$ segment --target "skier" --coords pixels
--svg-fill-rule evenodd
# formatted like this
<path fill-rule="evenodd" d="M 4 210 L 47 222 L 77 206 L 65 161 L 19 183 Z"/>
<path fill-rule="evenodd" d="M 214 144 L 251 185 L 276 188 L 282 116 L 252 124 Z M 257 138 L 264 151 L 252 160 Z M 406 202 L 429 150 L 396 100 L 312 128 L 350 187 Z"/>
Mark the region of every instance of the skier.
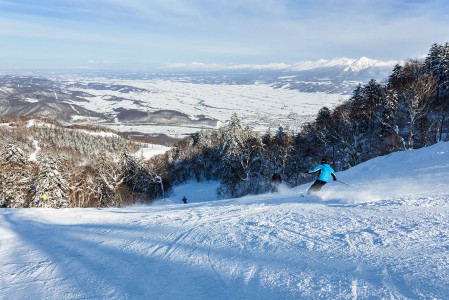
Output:
<path fill-rule="evenodd" d="M 337 179 L 335 172 L 329 164 L 328 163 L 328 159 L 324 158 L 321 160 L 321 164 L 312 169 L 305 172 L 307 174 L 311 174 L 317 172 L 319 172 L 319 176 L 313 184 L 307 191 L 307 195 L 313 194 L 312 193 L 320 191 L 323 186 L 330 180 L 331 176 L 335 182 Z"/>
<path fill-rule="evenodd" d="M 275 172 L 272 177 L 272 187 L 271 192 L 278 192 L 278 187 L 282 182 L 281 175 L 276 172 Z"/>
<path fill-rule="evenodd" d="M 182 200 L 184 204 L 187 204 L 187 200 L 186 196 L 183 196 Z"/>

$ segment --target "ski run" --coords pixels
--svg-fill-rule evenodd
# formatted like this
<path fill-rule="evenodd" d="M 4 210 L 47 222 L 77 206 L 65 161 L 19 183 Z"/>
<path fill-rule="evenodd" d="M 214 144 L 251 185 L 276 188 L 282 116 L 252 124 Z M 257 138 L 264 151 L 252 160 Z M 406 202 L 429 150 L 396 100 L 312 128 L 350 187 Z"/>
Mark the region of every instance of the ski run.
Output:
<path fill-rule="evenodd" d="M 299 197 L 310 184 L 291 189 L 285 187 L 278 193 L 223 200 L 216 200 L 214 193 L 217 183 L 190 183 L 176 188 L 170 198 L 152 205 L 109 209 L 0 209 L 0 299 L 449 299 L 449 143 L 439 143 L 428 148 L 399 152 L 371 160 L 346 171 L 337 173 L 337 178 L 351 186 L 332 181 L 326 185 L 319 196 Z M 189 204 L 182 204 L 181 199 L 185 194 Z"/>

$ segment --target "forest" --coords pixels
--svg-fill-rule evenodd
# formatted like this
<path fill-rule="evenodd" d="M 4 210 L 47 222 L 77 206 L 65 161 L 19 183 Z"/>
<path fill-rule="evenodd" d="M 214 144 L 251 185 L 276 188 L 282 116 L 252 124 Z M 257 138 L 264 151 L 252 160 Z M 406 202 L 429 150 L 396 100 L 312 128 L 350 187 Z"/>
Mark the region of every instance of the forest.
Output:
<path fill-rule="evenodd" d="M 356 88 L 349 99 L 335 108 L 322 107 L 313 122 L 306 122 L 297 133 L 282 127 L 260 134 L 243 125 L 236 114 L 220 129 L 200 131 L 182 140 L 164 154 L 156 156 L 147 161 L 132 154 L 139 150 L 140 144 L 120 135 L 104 128 L 63 126 L 55 121 L 29 117 L 0 117 L 0 207 L 101 207 L 120 206 L 136 203 L 149 203 L 164 196 L 164 191 L 170 193 L 170 187 L 192 180 L 201 181 L 213 180 L 221 182 L 216 194 L 222 198 L 264 193 L 271 191 L 271 178 L 275 172 L 280 174 L 284 183 L 292 187 L 314 180 L 311 176 L 303 173 L 326 157 L 337 172 L 344 170 L 373 158 L 394 152 L 425 147 L 449 139 L 449 43 L 432 45 L 426 58 L 421 60 L 409 60 L 395 66 L 390 75 L 383 83 L 372 80 Z"/>
<path fill-rule="evenodd" d="M 134 154 L 140 149 L 141 145 L 106 128 L 86 126 L 76 126 L 66 127 L 53 120 L 26 116 L 28 117 L 0 117 L 0 137 L 2 141 L 0 148 L 0 207 L 29 207 L 64 208 L 71 207 L 114 207 L 141 202 L 148 202 L 162 196 L 162 179 L 146 167 L 143 158 Z"/>
<path fill-rule="evenodd" d="M 353 92 L 349 100 L 332 109 L 324 107 L 319 111 L 314 121 L 305 123 L 300 132 L 292 132 L 287 128 L 279 128 L 273 131 L 269 130 L 261 135 L 242 125 L 237 115 L 233 115 L 226 125 L 217 130 L 201 131 L 182 141 L 164 155 L 152 159 L 148 164 L 151 169 L 174 185 L 191 180 L 218 180 L 221 184 L 217 192 L 220 197 L 237 197 L 249 194 L 267 193 L 271 188 L 271 178 L 274 172 L 281 174 L 283 181 L 291 187 L 314 180 L 304 172 L 320 162 L 321 158 L 326 157 L 337 171 L 344 170 L 378 156 L 386 155 L 393 152 L 421 148 L 449 139 L 449 43 L 432 45 L 426 58 L 422 60 L 409 60 L 395 66 L 390 75 L 384 82 L 370 81 L 364 85 L 359 85 Z"/>

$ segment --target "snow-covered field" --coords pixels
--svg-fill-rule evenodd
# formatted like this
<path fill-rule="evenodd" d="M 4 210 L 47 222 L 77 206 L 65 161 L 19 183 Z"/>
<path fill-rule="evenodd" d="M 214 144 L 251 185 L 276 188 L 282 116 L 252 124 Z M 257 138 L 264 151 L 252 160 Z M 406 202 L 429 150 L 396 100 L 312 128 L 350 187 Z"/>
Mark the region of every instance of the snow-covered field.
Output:
<path fill-rule="evenodd" d="M 199 84 L 166 80 L 118 80 L 93 78 L 85 82 L 96 82 L 106 85 L 125 85 L 143 89 L 147 91 L 125 92 L 108 90 L 82 89 L 71 89 L 82 91 L 94 95 L 90 102 L 80 102 L 79 104 L 91 110 L 112 113 L 114 109 L 123 107 L 138 109 L 144 107 L 149 111 L 164 109 L 175 109 L 183 112 L 193 117 L 197 115 L 206 115 L 226 122 L 225 116 L 229 117 L 234 111 L 243 118 L 260 114 L 271 114 L 285 116 L 289 111 L 303 115 L 314 115 L 324 105 L 334 106 L 349 97 L 337 94 L 315 93 L 306 93 L 285 89 L 276 89 L 267 84 L 238 85 L 218 84 Z M 108 100 L 111 96 L 122 98 L 119 102 Z"/>
<path fill-rule="evenodd" d="M 148 159 L 156 155 L 166 153 L 170 148 L 162 145 L 154 144 L 143 144 L 143 147 L 133 155 L 137 156 L 135 157 L 143 157 L 144 159 Z"/>
<path fill-rule="evenodd" d="M 323 106 L 334 107 L 346 100 L 348 96 L 337 94 L 329 94 L 321 92 L 308 93 L 273 87 L 268 84 L 233 85 L 227 84 L 200 84 L 170 80 L 152 79 L 144 80 L 108 79 L 96 77 L 94 78 L 79 78 L 68 80 L 67 87 L 74 91 L 89 93 L 92 97 L 84 96 L 88 101 L 75 103 L 87 109 L 115 116 L 117 108 L 134 109 L 146 112 L 154 112 L 160 110 L 175 110 L 187 115 L 193 120 L 202 115 L 224 122 L 230 119 L 232 113 L 237 113 L 243 122 L 260 131 L 264 131 L 268 128 L 277 129 L 280 125 L 297 131 L 300 125 L 314 117 Z M 154 124 L 134 124 L 117 122 L 106 125 L 118 131 L 137 131 L 152 134 L 162 133 L 174 137 L 180 137 L 210 126 L 198 124 L 178 124 L 174 125 Z M 118 85 L 135 87 L 137 91 L 98 89 L 88 88 L 88 83 L 96 83 L 108 87 Z M 82 83 L 85 87 L 70 87 L 75 83 Z"/>
<path fill-rule="evenodd" d="M 216 201 L 213 191 L 218 183 L 188 184 L 177 188 L 172 198 L 147 206 L 106 209 L 0 209 L 0 299 L 449 299 L 449 192 L 447 185 L 449 174 L 449 143 L 440 143 L 428 148 L 396 153 L 367 162 L 337 175 L 339 179 L 351 185 L 346 186 L 338 182 L 328 183 L 320 197 L 299 197 L 308 186 L 301 186 L 294 190 L 285 188 L 279 193 Z M 180 200 L 184 194 L 190 202 L 185 206 Z"/>

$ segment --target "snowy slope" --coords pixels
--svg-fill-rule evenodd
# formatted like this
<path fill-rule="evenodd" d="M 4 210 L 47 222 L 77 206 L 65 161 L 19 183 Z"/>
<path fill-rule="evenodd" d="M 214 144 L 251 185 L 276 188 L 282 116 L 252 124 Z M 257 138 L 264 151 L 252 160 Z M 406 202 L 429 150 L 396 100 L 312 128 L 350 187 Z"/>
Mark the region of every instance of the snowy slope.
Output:
<path fill-rule="evenodd" d="M 134 207 L 111 209 L 0 209 L 0 299 L 376 299 L 449 299 L 449 193 L 446 182 L 449 177 L 449 143 L 440 143 L 429 148 L 396 153 L 367 162 L 337 175 L 340 180 L 350 183 L 351 187 L 335 182 L 329 183 L 320 197 L 299 197 L 305 186 L 293 191 L 286 188 L 280 193 L 217 201 L 206 201 L 201 195 L 195 201 L 196 187 L 213 198 L 206 185 L 190 184 L 179 188 L 175 197 L 149 207 Z M 191 201 L 188 205 L 180 204 L 180 198 L 185 192 Z M 217 183 L 209 183 L 213 189 Z"/>

